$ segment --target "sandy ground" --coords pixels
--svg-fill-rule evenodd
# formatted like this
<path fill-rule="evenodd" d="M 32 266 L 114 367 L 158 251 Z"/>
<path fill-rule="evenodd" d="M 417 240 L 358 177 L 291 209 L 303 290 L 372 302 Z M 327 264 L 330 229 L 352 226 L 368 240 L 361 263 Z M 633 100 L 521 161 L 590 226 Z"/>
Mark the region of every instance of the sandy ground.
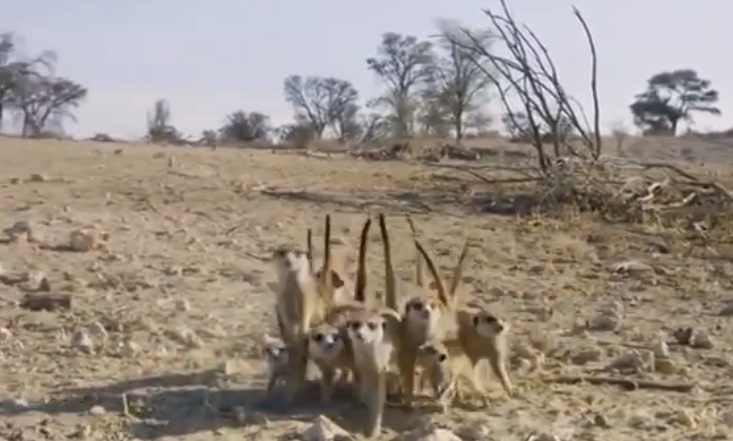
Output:
<path fill-rule="evenodd" d="M 684 256 L 684 237 L 657 227 L 604 224 L 572 213 L 562 219 L 508 217 L 481 212 L 474 202 L 485 189 L 482 184 L 435 178 L 436 171 L 417 164 L 357 161 L 345 158 L 313 158 L 263 151 L 130 146 L 42 141 L 0 140 L 0 227 L 27 219 L 46 243 L 62 243 L 73 229 L 92 226 L 109 234 L 108 248 L 86 252 L 54 251 L 23 242 L 0 244 L 0 263 L 7 274 L 30 272 L 31 282 L 0 288 L 0 347 L 0 439 L 26 440 L 47 439 L 294 439 L 321 413 L 348 430 L 358 431 L 360 412 L 342 402 L 330 406 L 300 405 L 289 411 L 263 409 L 263 365 L 257 354 L 262 332 L 273 332 L 273 271 L 266 259 L 278 244 L 303 242 L 308 225 L 320 234 L 324 213 L 333 213 L 335 235 L 355 244 L 365 213 L 388 213 L 400 278 L 410 279 L 413 254 L 402 213 L 411 211 L 443 271 L 449 272 L 467 235 L 474 241 L 462 295 L 481 298 L 513 323 L 515 341 L 535 343 L 547 352 L 544 366 L 532 373 L 522 366 L 511 372 L 519 392 L 512 401 L 505 397 L 496 383 L 490 380 L 492 403 L 488 410 L 459 405 L 443 416 L 427 407 L 412 411 L 388 409 L 383 439 L 391 439 L 429 421 L 466 439 L 518 440 L 535 430 L 551 432 L 564 439 L 677 439 L 716 440 L 733 432 L 732 357 L 733 319 L 719 314 L 732 297 L 733 261 L 729 256 L 714 260 Z M 648 369 L 618 377 L 695 385 L 692 391 L 627 390 L 613 385 L 560 385 L 541 382 L 542 377 L 593 372 L 631 348 L 652 348 L 678 327 L 707 330 L 715 346 L 703 350 L 671 344 L 670 360 L 663 372 Z M 74 306 L 68 311 L 32 312 L 19 308 L 18 302 L 42 272 L 55 293 L 71 293 Z M 576 323 L 589 320 L 610 302 L 621 306 L 623 319 L 617 331 L 568 334 Z M 380 290 L 381 250 L 376 229 L 369 244 L 370 288 Z M 85 328 L 95 347 L 89 352 L 71 346 L 71 335 Z M 638 265 L 622 275 L 612 269 L 616 263 L 635 259 Z M 555 313 L 547 319 L 537 312 L 548 305 Z M 44 175 L 41 183 L 29 179 L 35 173 Z"/>

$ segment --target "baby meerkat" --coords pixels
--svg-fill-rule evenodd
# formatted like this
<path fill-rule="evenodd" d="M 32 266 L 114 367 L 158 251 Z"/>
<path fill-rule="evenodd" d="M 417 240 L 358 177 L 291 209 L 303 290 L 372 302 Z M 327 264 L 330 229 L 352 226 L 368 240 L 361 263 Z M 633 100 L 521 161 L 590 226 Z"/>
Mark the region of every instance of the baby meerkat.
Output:
<path fill-rule="evenodd" d="M 513 397 L 512 386 L 506 368 L 506 363 L 508 355 L 507 337 L 510 327 L 509 323 L 492 314 L 485 309 L 477 306 L 467 306 L 459 309 L 456 313 L 458 328 L 457 340 L 445 341 L 446 346 L 459 346 L 462 351 L 468 358 L 474 371 L 478 362 L 482 359 L 487 359 L 492 372 L 496 375 L 508 396 Z M 487 400 L 487 395 L 482 383 L 479 392 L 486 404 Z"/>
<path fill-rule="evenodd" d="M 418 286 L 423 284 L 421 259 L 425 260 L 437 287 L 437 297 L 422 286 L 424 294 L 409 299 L 404 306 L 398 342 L 398 366 L 402 382 L 403 403 L 408 407 L 413 406 L 415 369 L 419 347 L 431 339 L 440 339 L 455 332 L 456 324 L 454 313 L 456 293 L 467 255 L 468 241 L 463 248 L 454 272 L 450 290 L 446 289 L 445 284 L 440 276 L 434 263 L 419 241 L 414 237 L 414 241 L 418 254 Z M 395 287 L 395 278 L 392 266 L 390 241 L 384 215 L 380 213 L 379 220 L 384 252 L 387 307 L 397 309 L 399 303 Z M 416 236 L 414 225 L 410 219 L 411 229 Z"/>
<path fill-rule="evenodd" d="M 454 396 L 456 388 L 456 377 L 453 370 L 451 357 L 448 350 L 440 340 L 434 339 L 429 340 L 418 349 L 417 360 L 417 365 L 422 369 L 421 386 L 425 378 L 427 378 L 432 389 L 434 398 L 440 403 L 444 413 L 446 412 Z"/>
<path fill-rule="evenodd" d="M 349 319 L 346 325 L 348 336 L 352 346 L 355 370 L 359 378 L 358 387 L 360 400 L 367 406 L 367 418 L 364 434 L 369 438 L 377 436 L 381 431 L 382 422 L 387 390 L 387 372 L 395 349 L 394 341 L 398 336 L 401 317 L 396 311 L 387 308 L 380 310 L 365 310 L 354 312 Z"/>
<path fill-rule="evenodd" d="M 342 379 L 347 378 L 349 374 L 354 373 L 354 360 L 350 342 L 344 328 L 340 328 L 324 323 L 313 328 L 308 336 L 308 356 L 319 368 L 321 375 L 321 398 L 323 402 L 329 402 L 332 396 L 337 372 L 341 374 Z"/>
<path fill-rule="evenodd" d="M 268 382 L 266 390 L 268 398 L 272 396 L 272 392 L 277 385 L 285 381 L 288 372 L 289 360 L 289 356 L 287 348 L 283 341 L 274 338 L 266 334 L 264 337 L 263 355 L 267 364 L 268 374 Z"/>

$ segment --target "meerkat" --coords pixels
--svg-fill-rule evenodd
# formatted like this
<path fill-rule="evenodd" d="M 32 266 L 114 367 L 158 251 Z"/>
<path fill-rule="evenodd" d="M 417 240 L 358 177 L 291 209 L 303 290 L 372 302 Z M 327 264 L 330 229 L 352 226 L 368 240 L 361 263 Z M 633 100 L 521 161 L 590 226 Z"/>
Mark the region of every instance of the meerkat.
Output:
<path fill-rule="evenodd" d="M 474 373 L 478 362 L 483 359 L 487 360 L 492 371 L 499 380 L 506 394 L 511 398 L 513 395 L 511 382 L 506 369 L 506 365 L 508 354 L 508 344 L 507 340 L 510 327 L 508 322 L 492 314 L 482 307 L 471 305 L 459 309 L 456 313 L 458 329 L 457 338 L 449 341 L 444 341 L 445 345 L 462 351 L 470 362 Z M 473 382 L 478 387 L 484 403 L 488 402 L 487 393 L 483 386 L 483 382 Z"/>
<path fill-rule="evenodd" d="M 311 270 L 312 264 L 310 254 L 299 249 L 280 247 L 274 253 L 274 261 L 279 281 L 279 289 L 277 294 L 275 311 L 279 330 L 289 352 L 289 375 L 287 376 L 285 402 L 290 403 L 305 384 L 307 365 L 307 334 L 312 324 L 321 322 L 325 317 L 331 300 L 322 294 L 330 292 L 331 282 L 329 278 L 316 279 Z M 330 216 L 326 214 L 326 228 L 324 246 L 324 274 L 330 274 Z"/>
<path fill-rule="evenodd" d="M 345 381 L 350 374 L 359 382 L 355 371 L 353 354 L 351 344 L 345 331 L 345 327 L 340 328 L 326 323 L 323 323 L 314 327 L 308 335 L 308 357 L 318 366 L 321 376 L 321 400 L 325 403 L 330 402 L 332 397 L 337 373 L 341 373 L 341 379 Z"/>
<path fill-rule="evenodd" d="M 449 406 L 456 393 L 456 376 L 452 365 L 453 359 L 445 345 L 439 340 L 435 339 L 431 339 L 419 347 L 417 355 L 417 364 L 422 370 L 420 378 L 420 389 L 424 388 L 424 382 L 426 378 L 429 382 L 432 389 L 434 398 L 440 403 L 443 413 L 446 413 Z"/>
<path fill-rule="evenodd" d="M 324 297 L 330 305 L 334 304 L 338 304 L 347 300 L 350 290 L 347 270 L 348 254 L 345 249 L 334 249 L 331 243 L 331 235 L 330 216 L 327 215 L 324 234 L 326 243 L 325 246 L 329 247 L 328 263 L 326 260 L 325 250 L 322 267 L 314 271 L 313 257 L 312 230 L 307 229 L 307 250 L 309 258 L 310 269 L 315 278 L 321 282 L 321 287 Z M 328 275 L 330 285 L 326 287 L 325 282 Z M 326 262 L 329 266 L 329 270 L 325 272 Z"/>
<path fill-rule="evenodd" d="M 343 380 L 347 378 L 350 373 L 358 384 L 358 374 L 355 370 L 352 348 L 345 325 L 351 315 L 366 309 L 366 252 L 371 219 L 367 218 L 361 231 L 358 257 L 356 281 L 353 301 L 348 302 L 344 300 L 329 308 L 324 322 L 317 325 L 310 331 L 308 338 L 308 356 L 319 368 L 321 372 L 321 388 L 323 401 L 330 401 L 333 390 L 336 371 L 341 371 Z"/>
<path fill-rule="evenodd" d="M 398 341 L 398 366 L 402 382 L 403 403 L 408 407 L 412 406 L 414 395 L 415 369 L 419 347 L 432 338 L 441 339 L 446 335 L 455 332 L 456 323 L 454 313 L 456 301 L 455 296 L 467 255 L 468 241 L 464 246 L 455 268 L 450 290 L 446 289 L 434 263 L 417 238 L 413 237 L 418 254 L 418 265 L 424 259 L 437 287 L 437 297 L 424 288 L 421 295 L 413 296 L 406 302 L 403 310 L 400 337 Z M 399 309 L 391 257 L 391 245 L 384 215 L 380 214 L 379 219 L 384 255 L 386 280 L 385 285 L 387 308 Z M 418 274 L 418 284 L 423 284 L 422 275 Z M 412 224 L 413 236 L 416 234 Z"/>
<path fill-rule="evenodd" d="M 268 398 L 270 398 L 275 387 L 285 381 L 287 374 L 289 363 L 289 354 L 286 346 L 284 342 L 265 334 L 263 338 L 263 356 L 267 364 L 268 380 L 266 391 Z"/>
<path fill-rule="evenodd" d="M 377 436 L 381 431 L 383 415 L 387 391 L 387 373 L 395 348 L 395 340 L 399 335 L 399 329 L 401 317 L 395 310 L 384 308 L 380 310 L 365 310 L 354 312 L 349 319 L 346 325 L 347 333 L 353 349 L 355 371 L 359 375 L 358 394 L 361 401 L 367 408 L 367 415 L 364 433 L 366 437 L 371 438 Z"/>

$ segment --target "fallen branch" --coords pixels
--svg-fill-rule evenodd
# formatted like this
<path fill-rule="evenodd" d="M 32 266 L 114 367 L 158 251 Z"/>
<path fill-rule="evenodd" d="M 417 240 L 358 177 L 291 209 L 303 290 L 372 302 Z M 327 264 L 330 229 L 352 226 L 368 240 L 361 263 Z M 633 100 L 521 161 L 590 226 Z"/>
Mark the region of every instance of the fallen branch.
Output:
<path fill-rule="evenodd" d="M 686 393 L 692 391 L 697 385 L 693 383 L 666 383 L 644 380 L 640 380 L 612 377 L 588 376 L 561 376 L 543 380 L 547 383 L 562 384 L 569 384 L 569 385 L 586 383 L 593 385 L 609 385 L 620 386 L 626 390 L 631 391 L 642 389 L 646 389 Z"/>

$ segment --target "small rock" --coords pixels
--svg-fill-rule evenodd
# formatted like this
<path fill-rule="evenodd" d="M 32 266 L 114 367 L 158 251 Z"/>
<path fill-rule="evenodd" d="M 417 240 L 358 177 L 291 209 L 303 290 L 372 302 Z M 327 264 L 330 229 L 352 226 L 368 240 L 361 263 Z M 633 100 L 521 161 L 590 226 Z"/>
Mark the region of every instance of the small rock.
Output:
<path fill-rule="evenodd" d="M 573 364 L 578 365 L 582 365 L 586 364 L 590 362 L 595 362 L 600 360 L 603 355 L 603 351 L 599 348 L 587 348 L 579 350 L 571 355 L 570 360 Z"/>
<path fill-rule="evenodd" d="M 175 308 L 177 311 L 184 312 L 188 311 L 191 309 L 188 301 L 184 299 L 179 299 L 175 301 Z"/>
<path fill-rule="evenodd" d="M 481 422 L 475 422 L 475 423 L 463 425 L 456 430 L 456 435 L 461 439 L 465 441 L 482 441 L 490 439 L 491 430 L 490 430 L 488 425 Z"/>
<path fill-rule="evenodd" d="M 181 276 L 183 273 L 183 268 L 180 266 L 168 266 L 163 271 L 165 275 L 172 276 Z"/>
<path fill-rule="evenodd" d="M 524 441 L 560 441 L 559 437 L 555 435 L 549 433 L 543 432 L 538 433 L 533 433 L 528 436 L 524 438 Z"/>
<path fill-rule="evenodd" d="M 689 343 L 691 347 L 701 349 L 713 349 L 714 345 L 711 337 L 706 330 L 702 329 L 694 329 L 691 336 Z"/>
<path fill-rule="evenodd" d="M 678 368 L 676 364 L 672 359 L 668 358 L 655 358 L 655 371 L 665 374 L 673 374 L 677 372 Z"/>
<path fill-rule="evenodd" d="M 89 414 L 95 416 L 101 416 L 106 414 L 106 409 L 102 406 L 98 405 L 95 405 L 89 410 Z"/>
<path fill-rule="evenodd" d="M 695 418 L 689 410 L 685 409 L 679 409 L 672 414 L 669 419 L 670 423 L 682 425 L 686 427 L 693 428 L 697 427 L 697 422 Z"/>
<path fill-rule="evenodd" d="M 96 232 L 91 230 L 74 230 L 69 235 L 68 242 L 69 240 L 69 248 L 74 251 L 81 252 L 87 252 L 95 249 L 99 247 L 101 243 L 100 238 Z"/>
<path fill-rule="evenodd" d="M 140 347 L 135 342 L 130 340 L 126 340 L 121 344 L 120 353 L 121 356 L 129 358 L 134 357 L 140 352 Z"/>
<path fill-rule="evenodd" d="M 660 358 L 668 358 L 670 354 L 668 344 L 664 340 L 660 339 L 655 344 L 652 348 L 652 350 L 654 353 L 655 357 Z"/>
<path fill-rule="evenodd" d="M 305 441 L 324 441 L 349 440 L 354 439 L 349 433 L 328 418 L 322 415 L 318 415 L 314 420 L 311 426 L 308 428 L 301 434 L 301 438 Z"/>
<path fill-rule="evenodd" d="M 609 428 L 611 427 L 607 419 L 604 415 L 600 414 L 596 414 L 594 417 L 594 424 L 599 427 L 604 428 Z"/>
<path fill-rule="evenodd" d="M 87 332 L 83 330 L 78 330 L 71 336 L 71 345 L 72 347 L 88 354 L 94 353 L 94 345 L 93 341 Z"/>
<path fill-rule="evenodd" d="M 431 425 L 430 426 L 418 428 L 403 435 L 398 439 L 401 441 L 461 441 L 460 437 L 454 433 L 446 429 L 438 428 Z"/>
<path fill-rule="evenodd" d="M 36 183 L 48 181 L 48 177 L 42 174 L 36 173 L 34 173 L 29 176 L 29 182 L 36 182 Z"/>

